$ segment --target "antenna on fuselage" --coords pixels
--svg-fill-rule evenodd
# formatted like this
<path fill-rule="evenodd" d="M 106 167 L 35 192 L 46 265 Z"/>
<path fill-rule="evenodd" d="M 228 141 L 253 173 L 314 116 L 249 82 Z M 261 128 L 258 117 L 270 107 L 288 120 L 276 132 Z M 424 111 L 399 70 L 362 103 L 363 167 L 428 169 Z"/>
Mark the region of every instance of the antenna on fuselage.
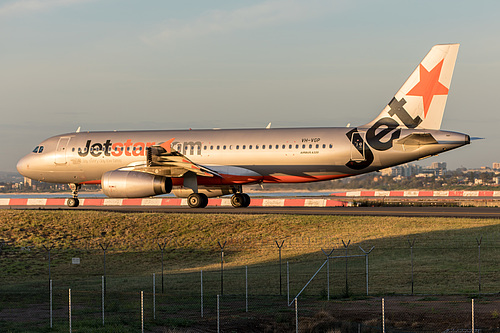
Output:
<path fill-rule="evenodd" d="M 270 129 L 271 127 L 271 121 L 266 127 L 266 129 Z"/>
<path fill-rule="evenodd" d="M 76 131 L 76 133 L 80 133 L 81 127 L 79 126 Z"/>

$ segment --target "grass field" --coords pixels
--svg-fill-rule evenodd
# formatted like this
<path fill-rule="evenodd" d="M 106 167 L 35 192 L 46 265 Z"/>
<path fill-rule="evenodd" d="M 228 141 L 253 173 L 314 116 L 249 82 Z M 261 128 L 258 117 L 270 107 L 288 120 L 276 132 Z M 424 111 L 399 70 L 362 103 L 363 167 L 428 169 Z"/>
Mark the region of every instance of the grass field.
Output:
<path fill-rule="evenodd" d="M 409 240 L 414 240 L 414 285 L 416 294 L 478 294 L 479 275 L 477 239 L 481 238 L 481 285 L 483 293 L 498 293 L 500 289 L 500 220 L 487 219 L 319 216 L 275 215 L 221 215 L 142 213 L 121 213 L 81 211 L 0 210 L 0 238 L 5 241 L 0 258 L 0 272 L 2 300 L 0 309 L 27 307 L 45 302 L 48 276 L 48 256 L 42 245 L 51 246 L 51 272 L 61 304 L 69 287 L 84 299 L 87 292 L 99 295 L 103 263 L 103 251 L 98 244 L 109 244 L 106 255 L 107 288 L 110 294 L 116 293 L 116 299 L 142 290 L 151 291 L 151 275 L 156 272 L 158 288 L 161 265 L 158 243 L 165 244 L 164 258 L 168 295 L 162 296 L 165 303 L 180 298 L 195 298 L 199 296 L 200 270 L 204 271 L 205 292 L 209 298 L 220 292 L 220 249 L 217 242 L 226 243 L 224 254 L 224 294 L 241 295 L 245 289 L 245 266 L 248 266 L 250 293 L 254 295 L 279 295 L 279 279 L 278 250 L 274 240 L 285 241 L 282 251 L 283 262 L 289 261 L 290 267 L 292 297 L 299 291 L 325 260 L 321 248 L 328 252 L 334 247 L 333 256 L 343 256 L 345 251 L 342 241 L 351 241 L 348 251 L 349 255 L 362 255 L 359 245 L 365 250 L 375 247 L 369 257 L 370 295 L 409 294 L 411 290 L 411 268 Z M 365 276 L 365 257 L 348 260 L 348 292 L 350 297 L 361 297 L 366 293 Z M 346 263 L 344 258 L 330 260 L 331 298 L 341 298 L 346 295 L 345 272 Z M 326 273 L 320 273 L 303 295 L 322 299 L 326 297 Z M 109 306 L 126 312 L 130 305 L 124 300 Z M 31 290 L 29 298 L 8 296 Z M 73 256 L 81 259 L 81 265 L 71 265 Z M 284 264 L 282 271 L 284 282 L 286 273 Z M 194 311 L 194 307 L 178 311 Z M 17 326 L 8 326 L 15 332 Z M 126 322 L 118 325 L 130 327 Z"/>

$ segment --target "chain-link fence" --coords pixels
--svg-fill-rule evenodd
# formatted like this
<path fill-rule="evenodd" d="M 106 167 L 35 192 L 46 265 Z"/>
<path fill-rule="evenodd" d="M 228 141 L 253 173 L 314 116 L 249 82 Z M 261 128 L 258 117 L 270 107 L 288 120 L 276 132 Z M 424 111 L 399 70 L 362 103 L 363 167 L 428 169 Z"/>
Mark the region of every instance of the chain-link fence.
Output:
<path fill-rule="evenodd" d="M 276 252 L 276 261 L 248 265 L 231 262 L 231 254 L 239 250 L 230 243 L 214 247 L 213 260 L 206 270 L 207 263 L 197 261 L 197 250 L 181 251 L 160 246 L 154 251 L 120 249 L 115 243 L 109 246 L 92 244 L 75 249 L 17 247 L 14 243 L 3 242 L 0 258 L 0 332 L 47 331 L 85 331 L 136 332 L 141 330 L 153 332 L 251 332 L 423 332 L 459 332 L 463 331 L 500 332 L 500 267 L 497 260 L 500 250 L 491 236 L 486 242 L 479 237 L 468 242 L 440 248 L 436 239 L 416 242 L 409 238 L 394 239 L 389 246 L 355 245 L 346 241 L 337 243 L 334 250 L 318 247 L 316 252 L 301 256 L 286 255 L 294 244 L 271 243 L 261 250 Z M 185 257 L 192 267 L 173 267 L 169 264 L 172 256 Z M 279 262 L 279 249 L 284 258 Z"/>

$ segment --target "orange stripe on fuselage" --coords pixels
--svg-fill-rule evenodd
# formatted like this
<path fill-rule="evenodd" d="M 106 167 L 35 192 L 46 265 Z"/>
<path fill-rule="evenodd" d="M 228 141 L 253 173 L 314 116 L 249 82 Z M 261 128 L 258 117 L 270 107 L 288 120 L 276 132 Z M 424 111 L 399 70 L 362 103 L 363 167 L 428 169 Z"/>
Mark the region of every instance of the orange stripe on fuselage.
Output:
<path fill-rule="evenodd" d="M 298 183 L 322 181 L 346 177 L 347 175 L 332 175 L 310 176 L 291 176 L 287 175 L 279 176 L 241 176 L 222 174 L 222 177 L 202 177 L 198 176 L 197 179 L 198 185 L 214 186 L 219 185 L 237 185 L 262 182 L 265 183 Z M 173 186 L 183 186 L 184 180 L 183 178 L 172 178 Z M 101 184 L 101 180 L 94 180 L 82 182 L 82 184 Z"/>

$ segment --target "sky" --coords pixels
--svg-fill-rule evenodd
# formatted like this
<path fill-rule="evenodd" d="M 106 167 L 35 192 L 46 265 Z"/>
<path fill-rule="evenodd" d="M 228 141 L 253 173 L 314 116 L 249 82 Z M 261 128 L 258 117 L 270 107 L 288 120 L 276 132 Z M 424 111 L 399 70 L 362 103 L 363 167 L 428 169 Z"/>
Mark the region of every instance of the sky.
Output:
<path fill-rule="evenodd" d="M 229 128 L 263 128 L 271 121 L 273 127 L 355 126 L 365 124 L 377 116 L 434 44 L 453 43 L 461 44 L 441 129 L 457 131 L 486 139 L 474 141 L 471 145 L 427 159 L 422 163 L 447 162 L 449 168 L 491 166 L 492 162 L 499 162 L 500 113 L 495 99 L 498 95 L 500 70 L 500 1 L 412 1 L 242 0 L 238 1 L 198 0 L 175 1 L 163 0 L 0 0 L 0 171 L 15 171 L 16 162 L 43 140 L 54 135 L 76 131 L 110 130 Z"/>

